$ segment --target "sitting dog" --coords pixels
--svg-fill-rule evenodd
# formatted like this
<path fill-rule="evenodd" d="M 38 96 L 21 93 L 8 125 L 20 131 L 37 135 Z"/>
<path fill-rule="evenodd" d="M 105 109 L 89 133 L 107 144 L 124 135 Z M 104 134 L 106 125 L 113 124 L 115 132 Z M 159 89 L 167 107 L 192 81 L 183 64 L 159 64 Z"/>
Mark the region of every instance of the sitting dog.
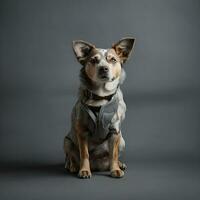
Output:
<path fill-rule="evenodd" d="M 87 42 L 80 40 L 73 41 L 73 49 L 76 57 L 82 66 L 80 73 L 80 85 L 78 99 L 73 109 L 71 117 L 71 129 L 64 140 L 64 151 L 66 156 L 65 167 L 72 173 L 78 173 L 79 178 L 91 178 L 91 171 L 105 171 L 110 170 L 111 176 L 116 178 L 123 177 L 126 165 L 118 160 L 119 154 L 125 147 L 125 142 L 122 136 L 121 128 L 121 124 L 125 117 L 126 106 L 123 99 L 123 95 L 120 86 L 123 82 L 125 78 L 125 73 L 122 64 L 124 64 L 130 55 L 135 42 L 135 38 L 124 38 L 112 45 L 112 47 L 108 49 L 97 48 L 93 45 Z"/>

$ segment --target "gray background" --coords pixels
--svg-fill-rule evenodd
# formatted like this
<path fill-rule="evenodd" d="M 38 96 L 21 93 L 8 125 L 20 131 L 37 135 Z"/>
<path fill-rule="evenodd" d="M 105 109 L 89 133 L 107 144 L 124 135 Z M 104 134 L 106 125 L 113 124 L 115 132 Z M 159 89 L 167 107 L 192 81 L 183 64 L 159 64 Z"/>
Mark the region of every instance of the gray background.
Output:
<path fill-rule="evenodd" d="M 200 148 L 200 77 L 199 55 L 200 49 L 200 1 L 162 1 L 113 1 L 76 1 L 38 1 L 9 0 L 0 2 L 0 121 L 0 199 L 87 199 L 171 199 L 200 199 L 200 172 L 199 168 Z M 78 77 L 80 66 L 77 62 L 72 52 L 71 43 L 73 39 L 81 39 L 89 41 L 99 47 L 108 48 L 114 42 L 125 36 L 132 36 L 136 38 L 135 52 L 125 66 L 127 78 L 123 86 L 124 96 L 128 108 L 126 120 L 123 125 L 123 134 L 126 141 L 126 151 L 122 159 L 126 161 L 128 169 L 123 179 L 111 179 L 107 173 L 94 173 L 91 180 L 81 180 L 63 170 L 64 157 L 62 149 L 63 139 L 70 125 L 70 112 L 76 99 L 77 89 L 79 84 Z"/>

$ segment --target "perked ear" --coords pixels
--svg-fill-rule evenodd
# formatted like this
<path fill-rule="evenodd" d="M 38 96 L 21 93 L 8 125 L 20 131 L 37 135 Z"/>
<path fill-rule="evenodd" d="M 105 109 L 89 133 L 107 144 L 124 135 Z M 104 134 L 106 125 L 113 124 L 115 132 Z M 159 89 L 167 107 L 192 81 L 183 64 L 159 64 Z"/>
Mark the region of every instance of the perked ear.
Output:
<path fill-rule="evenodd" d="M 73 49 L 76 56 L 78 60 L 81 64 L 84 64 L 85 61 L 89 55 L 91 51 L 91 50 L 95 48 L 95 46 L 87 42 L 80 40 L 76 40 L 74 41 L 73 42 Z"/>
<path fill-rule="evenodd" d="M 122 38 L 120 41 L 112 45 L 112 47 L 116 52 L 120 59 L 121 63 L 125 63 L 129 57 L 133 48 L 135 43 L 135 39 L 133 38 Z"/>

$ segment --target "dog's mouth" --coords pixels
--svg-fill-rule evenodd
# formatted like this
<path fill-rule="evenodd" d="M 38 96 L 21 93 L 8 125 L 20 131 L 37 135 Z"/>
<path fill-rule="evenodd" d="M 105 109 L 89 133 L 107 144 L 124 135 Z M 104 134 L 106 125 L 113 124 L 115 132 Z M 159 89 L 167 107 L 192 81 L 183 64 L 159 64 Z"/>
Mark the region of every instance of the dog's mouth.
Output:
<path fill-rule="evenodd" d="M 109 79 L 109 76 L 107 74 L 99 76 L 102 78 L 100 79 Z"/>
<path fill-rule="evenodd" d="M 99 74 L 99 78 L 103 81 L 109 81 L 110 79 L 109 75 L 107 74 Z"/>

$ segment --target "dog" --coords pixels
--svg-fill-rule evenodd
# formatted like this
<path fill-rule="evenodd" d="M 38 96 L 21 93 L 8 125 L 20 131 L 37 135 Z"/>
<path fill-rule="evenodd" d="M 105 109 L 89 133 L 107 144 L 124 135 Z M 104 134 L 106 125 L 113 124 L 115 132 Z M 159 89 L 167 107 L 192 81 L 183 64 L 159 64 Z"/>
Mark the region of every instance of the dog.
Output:
<path fill-rule="evenodd" d="M 73 41 L 73 50 L 78 61 L 82 66 L 80 73 L 80 84 L 77 102 L 73 108 L 71 116 L 71 129 L 64 139 L 65 167 L 70 173 L 77 173 L 79 178 L 91 178 L 91 171 L 106 171 L 110 170 L 111 177 L 118 178 L 123 177 L 126 165 L 119 160 L 119 156 L 125 147 L 125 142 L 122 136 L 121 128 L 121 124 L 125 117 L 126 105 L 123 99 L 123 95 L 120 86 L 123 82 L 125 78 L 125 73 L 123 65 L 129 57 L 135 44 L 135 39 L 130 37 L 124 38 L 113 44 L 111 48 L 106 49 L 96 48 L 93 44 L 80 40 Z"/>

